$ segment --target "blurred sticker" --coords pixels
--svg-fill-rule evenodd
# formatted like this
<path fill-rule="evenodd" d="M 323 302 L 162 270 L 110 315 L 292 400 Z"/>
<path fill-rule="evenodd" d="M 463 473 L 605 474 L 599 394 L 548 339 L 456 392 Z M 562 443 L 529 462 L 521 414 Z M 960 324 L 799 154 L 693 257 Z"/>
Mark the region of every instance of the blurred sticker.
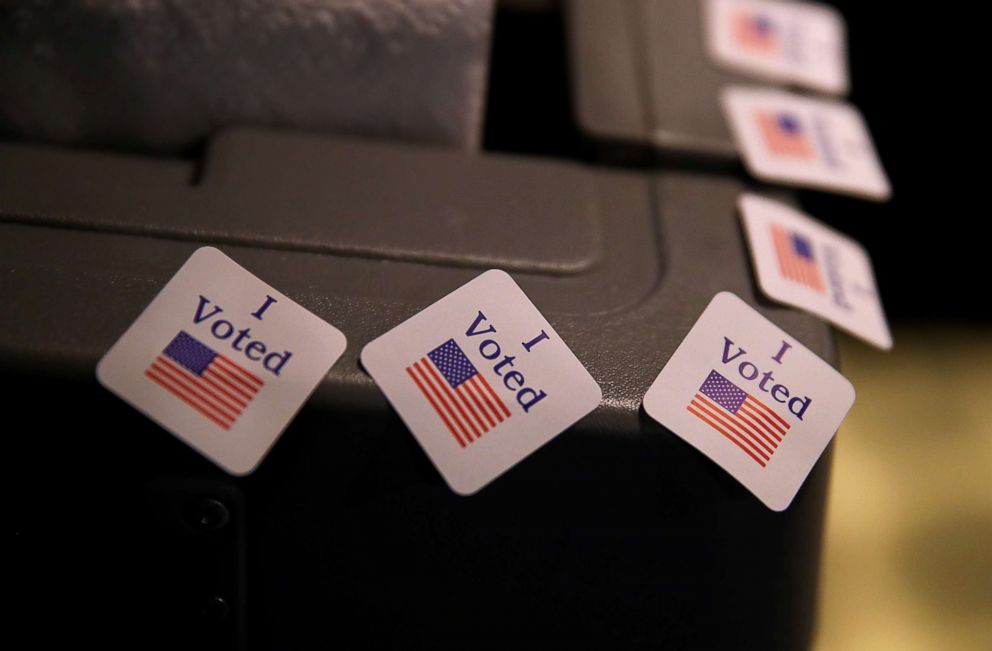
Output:
<path fill-rule="evenodd" d="M 871 262 L 867 253 L 857 242 L 829 228 L 810 217 L 784 204 L 753 194 L 740 196 L 739 207 L 747 235 L 757 279 L 762 291 L 771 298 L 803 309 L 827 319 L 836 325 L 878 347 L 886 350 L 892 348 L 892 339 L 877 291 Z"/>
<path fill-rule="evenodd" d="M 762 0 L 709 0 L 705 4 L 706 41 L 710 54 L 718 64 L 772 81 L 791 83 L 826 93 L 839 95 L 847 92 L 849 86 L 846 59 L 846 31 L 843 19 L 837 11 L 825 5 L 801 2 L 786 2 Z"/>
<path fill-rule="evenodd" d="M 218 250 L 206 246 L 196 251 L 99 362 L 96 376 L 104 386 L 231 474 L 242 475 L 253 471 L 312 392 L 345 350 L 347 340 L 338 330 L 248 272 Z"/>
<path fill-rule="evenodd" d="M 854 107 L 842 102 L 811 98 L 773 89 L 750 87 L 730 87 L 725 90 L 722 97 L 724 110 L 739 150 L 749 171 L 759 179 L 857 195 L 876 200 L 886 200 L 891 194 L 889 182 L 879 161 L 869 133 L 861 115 Z"/>
<path fill-rule="evenodd" d="M 601 388 L 511 277 L 503 271 L 487 271 L 365 346 L 360 359 L 451 488 L 462 496 L 476 492 L 597 407 L 601 399 Z"/>
<path fill-rule="evenodd" d="M 720 465 L 770 508 L 779 512 L 787 508 L 854 402 L 855 390 L 846 378 L 735 295 L 725 292 L 715 296 L 646 393 L 643 403 L 646 413 Z"/>

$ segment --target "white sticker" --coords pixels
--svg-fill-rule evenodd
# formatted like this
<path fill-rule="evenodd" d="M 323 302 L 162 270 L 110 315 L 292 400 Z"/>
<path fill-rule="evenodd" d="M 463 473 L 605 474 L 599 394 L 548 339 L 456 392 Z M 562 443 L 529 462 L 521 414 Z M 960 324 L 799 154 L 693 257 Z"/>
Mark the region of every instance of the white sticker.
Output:
<path fill-rule="evenodd" d="M 708 0 L 705 11 L 706 39 L 710 53 L 719 64 L 773 81 L 791 83 L 829 94 L 845 94 L 848 89 L 846 54 L 846 31 L 843 19 L 837 11 L 824 5 L 801 2 L 784 2 L 764 0 Z"/>
<path fill-rule="evenodd" d="M 205 247 L 196 251 L 99 362 L 96 376 L 104 386 L 231 474 L 243 475 L 253 471 L 312 392 L 345 350 L 347 340 L 339 331 L 242 268 L 215 248 Z"/>
<path fill-rule="evenodd" d="M 461 495 L 473 494 L 597 407 L 601 399 L 601 388 L 511 277 L 503 271 L 487 271 L 365 346 L 360 357 L 364 365 L 452 489 Z"/>
<path fill-rule="evenodd" d="M 642 404 L 649 415 L 719 464 L 771 509 L 779 511 L 786 509 L 854 402 L 855 392 L 850 382 L 829 365 L 736 296 L 725 291 L 715 296 L 649 389 Z"/>
<path fill-rule="evenodd" d="M 859 243 L 827 227 L 810 217 L 784 204 L 753 194 L 740 196 L 739 205 L 748 238 L 758 282 L 763 292 L 771 298 L 814 313 L 876 346 L 886 350 L 892 348 L 892 340 L 876 287 L 869 256 Z"/>
<path fill-rule="evenodd" d="M 847 103 L 809 98 L 774 89 L 741 87 L 725 88 L 722 98 L 725 112 L 738 147 L 750 172 L 760 179 L 859 195 L 878 200 L 886 200 L 890 194 L 890 185 L 878 158 L 868 130 L 859 112 Z"/>

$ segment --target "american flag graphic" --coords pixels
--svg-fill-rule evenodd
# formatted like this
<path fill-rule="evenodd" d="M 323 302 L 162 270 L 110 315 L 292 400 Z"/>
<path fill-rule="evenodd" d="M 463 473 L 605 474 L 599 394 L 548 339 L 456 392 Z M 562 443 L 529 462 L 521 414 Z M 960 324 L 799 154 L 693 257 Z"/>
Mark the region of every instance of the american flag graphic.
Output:
<path fill-rule="evenodd" d="M 803 159 L 813 157 L 814 153 L 812 146 L 798 118 L 787 112 L 757 111 L 757 121 L 761 132 L 770 151 L 776 154 Z"/>
<path fill-rule="evenodd" d="M 808 238 L 794 231 L 790 231 L 778 225 L 771 225 L 774 246 L 781 274 L 792 281 L 805 285 L 821 294 L 826 290 L 819 266 L 814 256 L 812 245 Z"/>
<path fill-rule="evenodd" d="M 739 46 L 749 49 L 769 53 L 778 51 L 779 43 L 775 26 L 772 20 L 763 14 L 742 10 L 735 13 L 733 17 L 733 36 Z"/>
<path fill-rule="evenodd" d="M 453 339 L 449 339 L 406 369 L 408 374 L 460 446 L 464 448 L 511 416 L 511 412 Z"/>
<path fill-rule="evenodd" d="M 230 428 L 264 384 L 261 379 L 181 330 L 172 340 L 145 371 L 145 375 L 214 423 L 225 430 Z"/>
<path fill-rule="evenodd" d="M 713 369 L 687 407 L 688 411 L 736 445 L 761 466 L 765 466 L 790 428 L 789 424 L 771 409 Z"/>

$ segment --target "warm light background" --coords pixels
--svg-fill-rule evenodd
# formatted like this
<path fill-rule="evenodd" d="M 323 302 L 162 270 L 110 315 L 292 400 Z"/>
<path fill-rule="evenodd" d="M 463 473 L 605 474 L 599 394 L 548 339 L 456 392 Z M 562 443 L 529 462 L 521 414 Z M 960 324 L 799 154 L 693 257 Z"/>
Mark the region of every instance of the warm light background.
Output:
<path fill-rule="evenodd" d="M 885 354 L 851 339 L 841 337 L 842 370 L 859 392 L 856 403 L 837 436 L 829 502 L 820 595 L 819 632 L 814 651 L 878 650 L 925 651 L 992 649 L 992 377 L 992 334 L 985 328 L 915 326 L 895 331 L 895 349 Z"/>

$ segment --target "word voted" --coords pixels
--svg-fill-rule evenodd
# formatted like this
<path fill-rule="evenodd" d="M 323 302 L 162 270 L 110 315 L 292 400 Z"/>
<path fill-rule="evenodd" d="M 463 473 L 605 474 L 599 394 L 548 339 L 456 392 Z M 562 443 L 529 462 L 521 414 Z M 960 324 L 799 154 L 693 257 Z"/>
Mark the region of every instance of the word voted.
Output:
<path fill-rule="evenodd" d="M 772 371 L 761 372 L 757 366 L 750 361 L 742 360 L 738 366 L 738 373 L 744 379 L 750 381 L 756 380 L 760 374 L 761 379 L 757 386 L 759 390 L 770 394 L 773 399 L 780 403 L 787 404 L 790 412 L 801 420 L 813 400 L 808 396 L 789 398 L 792 393 L 784 384 L 776 383 Z M 725 365 L 747 354 L 743 348 L 738 346 L 736 351 L 731 354 L 731 349 L 736 345 L 729 338 L 724 337 L 722 361 Z M 792 345 L 784 341 L 779 350 L 771 359 L 778 364 L 782 364 L 782 359 L 786 352 Z"/>
<path fill-rule="evenodd" d="M 525 386 L 525 376 L 519 370 L 504 370 L 508 367 L 514 368 L 517 357 L 507 354 L 492 367 L 495 375 L 502 378 L 504 386 L 515 393 L 516 400 L 526 413 L 547 396 L 546 392 Z M 471 325 L 465 333 L 466 337 L 477 337 L 484 334 L 497 333 L 496 327 L 490 324 L 487 329 L 479 329 L 483 322 L 488 322 L 488 319 L 480 309 Z M 486 338 L 479 343 L 479 353 L 486 359 L 492 361 L 500 357 L 503 353 L 502 349 L 498 342 L 491 338 Z M 533 347 L 543 340 L 549 339 L 548 334 L 542 329 L 540 333 L 532 339 L 521 344 L 525 352 L 529 353 Z"/>
<path fill-rule="evenodd" d="M 291 351 L 274 352 L 263 342 L 252 338 L 250 326 L 239 330 L 230 320 L 216 318 L 225 310 L 201 294 L 193 318 L 194 325 L 213 320 L 209 330 L 217 340 L 229 341 L 235 333 L 238 335 L 229 343 L 232 349 L 241 353 L 253 362 L 260 362 L 264 368 L 278 377 L 293 354 Z M 267 295 L 263 303 L 251 316 L 261 321 L 264 313 L 277 300 Z M 207 310 L 208 304 L 212 308 Z"/>

